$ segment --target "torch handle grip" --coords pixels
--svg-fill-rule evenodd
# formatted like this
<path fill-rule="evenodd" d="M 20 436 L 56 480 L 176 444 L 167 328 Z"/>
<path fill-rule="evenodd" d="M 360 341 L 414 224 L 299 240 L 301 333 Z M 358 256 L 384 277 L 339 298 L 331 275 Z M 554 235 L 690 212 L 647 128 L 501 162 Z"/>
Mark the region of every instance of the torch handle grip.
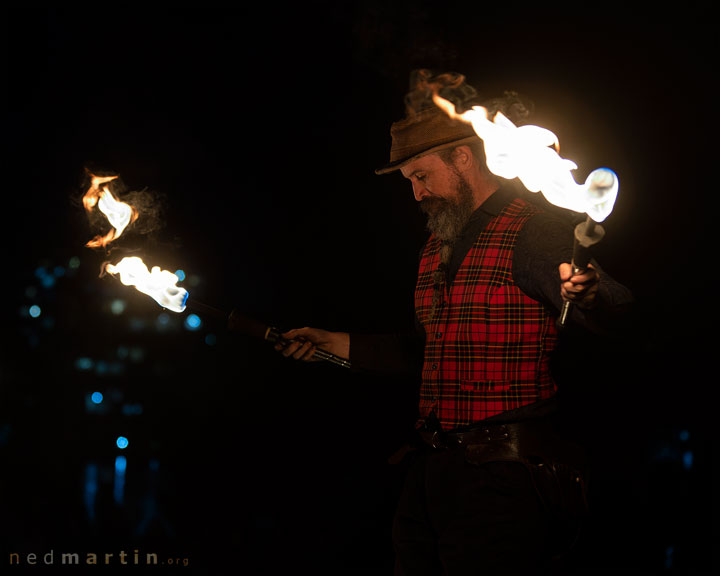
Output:
<path fill-rule="evenodd" d="M 350 368 L 352 363 L 348 360 L 340 357 L 320 348 L 316 348 L 313 357 L 323 361 L 327 361 L 342 367 Z M 289 344 L 294 341 L 282 338 L 280 334 L 280 330 L 274 327 L 268 327 L 265 336 L 265 340 L 275 343 Z"/>
<path fill-rule="evenodd" d="M 572 302 L 565 300 L 562 305 L 560 313 L 557 322 L 558 327 L 562 329 L 566 326 L 568 319 L 572 309 Z M 588 261 L 581 267 L 579 267 L 574 260 L 571 264 L 572 268 L 572 275 L 581 274 L 585 270 L 587 266 Z"/>
<path fill-rule="evenodd" d="M 275 343 L 287 344 L 293 341 L 282 338 L 282 331 L 276 327 L 270 326 L 244 315 L 237 310 L 232 310 L 228 319 L 228 330 L 234 332 L 240 332 L 252 337 Z M 317 348 L 314 353 L 314 357 L 320 360 L 327 361 L 342 367 L 350 368 L 351 364 L 349 360 L 342 358 L 322 349 Z"/>
<path fill-rule="evenodd" d="M 586 221 L 579 224 L 575 227 L 573 254 L 571 265 L 572 269 L 572 275 L 582 274 L 588 267 L 592 256 L 591 251 L 591 247 L 601 241 L 605 234 L 604 229 L 588 217 Z M 564 301 L 561 308 L 557 323 L 558 329 L 564 329 L 566 325 L 572 309 L 572 302 L 568 301 Z"/>

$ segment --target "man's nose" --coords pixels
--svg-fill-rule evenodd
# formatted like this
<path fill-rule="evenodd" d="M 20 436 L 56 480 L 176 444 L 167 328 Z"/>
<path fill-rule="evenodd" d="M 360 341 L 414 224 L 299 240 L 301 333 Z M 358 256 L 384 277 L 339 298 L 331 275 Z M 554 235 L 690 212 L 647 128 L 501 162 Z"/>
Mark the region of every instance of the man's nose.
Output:
<path fill-rule="evenodd" d="M 413 192 L 415 200 L 419 202 L 430 195 L 430 194 L 426 187 L 421 183 L 416 181 L 412 183 Z"/>

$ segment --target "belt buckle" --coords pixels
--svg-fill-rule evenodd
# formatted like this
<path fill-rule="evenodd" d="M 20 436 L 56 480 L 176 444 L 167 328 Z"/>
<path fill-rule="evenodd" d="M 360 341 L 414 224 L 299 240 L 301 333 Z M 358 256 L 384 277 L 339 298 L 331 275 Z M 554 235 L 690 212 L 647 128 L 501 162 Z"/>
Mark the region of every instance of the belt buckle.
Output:
<path fill-rule="evenodd" d="M 433 448 L 437 449 L 444 448 L 444 445 L 441 443 L 441 439 L 437 430 L 435 431 L 434 431 L 430 440 L 430 443 Z"/>

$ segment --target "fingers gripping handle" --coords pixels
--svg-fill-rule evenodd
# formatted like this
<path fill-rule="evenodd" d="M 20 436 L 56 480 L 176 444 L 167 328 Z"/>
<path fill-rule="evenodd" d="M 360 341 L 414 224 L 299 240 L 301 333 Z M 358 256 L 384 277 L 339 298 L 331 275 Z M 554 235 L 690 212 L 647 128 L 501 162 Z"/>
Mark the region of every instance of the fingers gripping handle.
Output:
<path fill-rule="evenodd" d="M 236 310 L 233 310 L 230 315 L 228 323 L 228 330 L 243 333 L 249 336 L 275 343 L 289 343 L 289 341 L 282 338 L 280 330 L 275 327 L 267 325 L 242 314 Z M 349 360 L 337 356 L 318 347 L 314 352 L 314 356 L 320 360 L 324 360 L 342 367 L 350 368 L 351 364 Z"/>
<path fill-rule="evenodd" d="M 573 275 L 582 274 L 587 268 L 591 258 L 591 248 L 602 240 L 605 234 L 604 229 L 588 216 L 586 220 L 575 227 L 573 254 L 571 266 Z M 557 323 L 558 328 L 565 328 L 572 308 L 572 302 L 564 300 Z"/>
<path fill-rule="evenodd" d="M 316 359 L 327 361 L 342 367 L 350 368 L 351 364 L 349 360 L 337 356 L 320 348 L 316 348 L 313 355 Z M 282 338 L 280 331 L 276 327 L 268 326 L 265 332 L 264 339 L 271 342 L 276 343 L 288 344 L 293 341 Z"/>

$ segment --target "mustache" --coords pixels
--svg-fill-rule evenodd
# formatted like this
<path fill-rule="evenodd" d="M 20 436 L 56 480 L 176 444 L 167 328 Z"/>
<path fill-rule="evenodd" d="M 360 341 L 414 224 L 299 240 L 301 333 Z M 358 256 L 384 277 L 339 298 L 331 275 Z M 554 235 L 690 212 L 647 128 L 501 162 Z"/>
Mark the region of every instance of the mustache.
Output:
<path fill-rule="evenodd" d="M 428 214 L 434 213 L 451 204 L 449 200 L 439 197 L 429 197 L 420 201 L 419 205 L 420 209 L 423 213 Z"/>

